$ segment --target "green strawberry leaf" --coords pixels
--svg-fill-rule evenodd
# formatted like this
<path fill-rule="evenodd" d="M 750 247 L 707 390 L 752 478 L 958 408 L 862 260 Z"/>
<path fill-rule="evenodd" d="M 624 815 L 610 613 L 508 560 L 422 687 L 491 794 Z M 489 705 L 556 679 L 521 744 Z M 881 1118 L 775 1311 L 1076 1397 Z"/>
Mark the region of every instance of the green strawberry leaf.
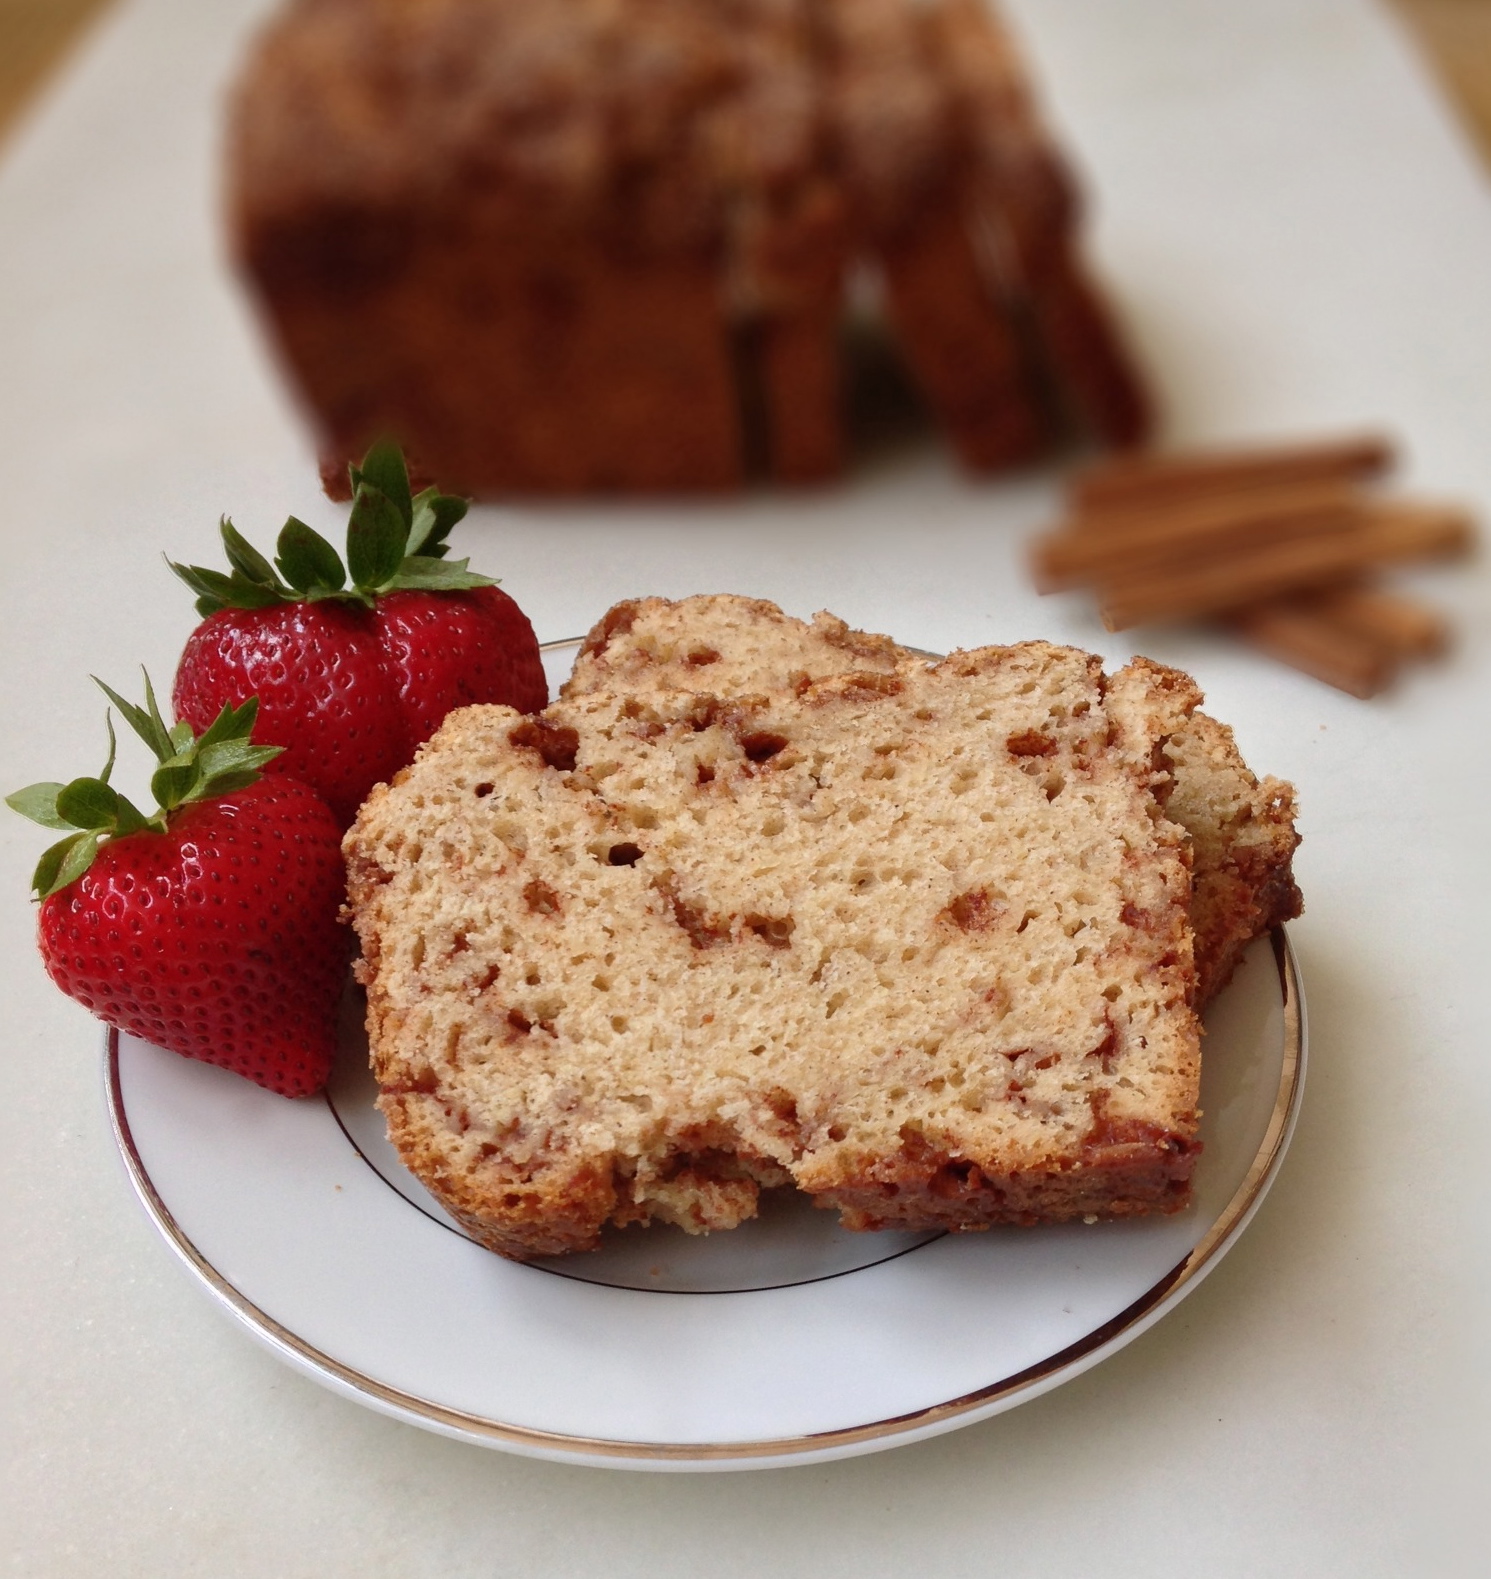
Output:
<path fill-rule="evenodd" d="M 79 777 L 63 787 L 56 797 L 56 811 L 71 827 L 92 831 L 112 831 L 117 819 L 118 796 L 112 788 L 97 778 Z"/>
<path fill-rule="evenodd" d="M 57 810 L 70 827 L 93 833 L 121 835 L 136 831 L 148 825 L 147 820 L 129 800 L 98 779 L 83 777 L 63 786 L 57 795 Z"/>
<path fill-rule="evenodd" d="M 292 588 L 303 593 L 319 592 L 323 595 L 339 591 L 345 585 L 346 573 L 341 557 L 331 543 L 298 518 L 291 516 L 287 520 L 277 539 L 276 562 L 285 579 Z"/>
<path fill-rule="evenodd" d="M 286 600 L 285 595 L 276 588 L 254 582 L 237 570 L 230 576 L 206 567 L 179 564 L 168 560 L 168 564 L 174 573 L 199 595 L 198 608 L 202 613 L 204 603 L 212 605 L 204 611 L 210 613 L 225 607 L 248 609 L 267 607 Z"/>
<path fill-rule="evenodd" d="M 204 735 L 191 740 L 176 756 L 162 763 L 152 781 L 152 790 L 167 811 L 183 804 L 211 799 L 257 781 L 262 768 L 282 753 L 284 747 L 253 744 L 250 737 L 258 712 L 257 698 L 251 698 L 236 709 L 225 705 Z"/>
<path fill-rule="evenodd" d="M 467 514 L 468 502 L 456 496 L 442 494 L 431 486 L 414 499 L 413 521 L 406 547 L 406 556 L 442 557 L 447 551 L 445 540 L 451 529 Z"/>
<path fill-rule="evenodd" d="M 57 812 L 57 796 L 65 787 L 58 783 L 40 782 L 24 788 L 5 797 L 6 804 L 22 815 L 44 826 L 56 829 L 71 829 L 76 826 Z"/>
<path fill-rule="evenodd" d="M 151 777 L 151 792 L 163 810 L 170 812 L 190 798 L 200 779 L 200 767 L 194 754 L 163 761 Z"/>
<path fill-rule="evenodd" d="M 257 745 L 248 740 L 230 739 L 204 745 L 198 743 L 196 758 L 202 765 L 204 773 L 215 772 L 230 767 L 237 769 L 260 759 L 269 760 L 283 751 L 282 747 L 267 745 Z"/>
<path fill-rule="evenodd" d="M 267 559 L 249 544 L 233 526 L 226 514 L 220 520 L 220 531 L 227 557 L 235 572 L 250 582 L 273 590 L 278 598 L 281 588 L 274 568 Z"/>
<path fill-rule="evenodd" d="M 283 752 L 284 748 L 275 746 L 257 746 L 241 741 L 225 741 L 199 750 L 197 757 L 202 781 L 199 794 L 191 798 L 207 798 L 222 792 L 218 781 L 229 776 L 236 778 L 245 772 L 251 772 L 253 778 L 259 777 L 258 770 Z"/>
<path fill-rule="evenodd" d="M 425 547 L 438 525 L 438 518 L 433 507 L 434 498 L 438 496 L 435 488 L 431 487 L 416 495 L 412 503 L 412 514 L 410 530 L 406 543 L 406 557 L 420 553 Z"/>
<path fill-rule="evenodd" d="M 45 900 L 73 881 L 88 868 L 97 852 L 100 835 L 87 832 L 76 832 L 47 849 L 38 862 L 31 880 L 32 893 L 40 900 Z"/>
<path fill-rule="evenodd" d="M 187 798 L 194 801 L 216 798 L 250 786 L 262 776 L 256 768 L 244 768 L 240 770 L 217 774 L 205 781 Z M 279 748 L 267 748 L 271 755 L 278 754 Z"/>
<path fill-rule="evenodd" d="M 113 831 L 114 837 L 121 837 L 154 826 L 151 820 L 147 818 L 121 793 L 117 798 L 116 821 Z"/>
<path fill-rule="evenodd" d="M 145 688 L 146 702 L 152 726 L 158 738 L 164 740 L 174 753 L 177 747 L 159 709 L 148 672 L 142 669 Z M 189 732 L 188 738 L 193 738 Z"/>
<path fill-rule="evenodd" d="M 175 754 L 175 748 L 154 704 L 153 694 L 149 699 L 151 704 L 149 710 L 131 704 L 95 676 L 94 680 L 119 710 L 129 725 L 154 753 L 159 761 L 163 761 Z"/>
<path fill-rule="evenodd" d="M 212 746 L 229 741 L 246 741 L 250 736 L 257 717 L 258 707 L 257 697 L 250 697 L 236 709 L 226 703 L 210 726 L 196 741 L 199 754 Z"/>
<path fill-rule="evenodd" d="M 375 443 L 364 458 L 354 488 L 370 486 L 385 496 L 397 509 L 406 535 L 412 523 L 412 505 L 409 479 L 405 460 L 398 446 L 386 441 Z"/>
<path fill-rule="evenodd" d="M 295 601 L 289 594 L 289 589 L 281 590 L 278 586 L 270 587 L 249 580 L 236 570 L 230 580 L 230 606 L 241 609 L 252 609 L 272 606 L 285 601 Z"/>
<path fill-rule="evenodd" d="M 108 784 L 115 763 L 117 748 L 117 742 L 112 723 L 111 713 L 106 708 L 106 728 L 108 736 L 109 746 L 108 754 L 105 765 L 98 776 L 101 782 Z"/>
<path fill-rule="evenodd" d="M 492 579 L 469 571 L 467 559 L 452 561 L 416 556 L 404 560 L 398 571 L 397 586 L 401 589 L 417 589 L 435 591 L 458 591 L 496 584 Z"/>
<path fill-rule="evenodd" d="M 403 560 L 409 528 L 394 502 L 365 480 L 359 488 L 353 503 L 347 534 L 347 563 L 355 589 L 369 602 L 376 591 L 383 590 L 395 577 Z"/>
<path fill-rule="evenodd" d="M 222 573 L 203 567 L 180 564 L 166 559 L 169 568 L 204 601 L 212 601 L 217 608 L 226 607 L 226 600 L 231 591 L 231 579 Z"/>
<path fill-rule="evenodd" d="M 91 831 L 86 833 L 66 852 L 55 878 L 53 891 L 60 890 L 83 875 L 91 865 L 97 853 L 102 837 L 100 833 Z"/>

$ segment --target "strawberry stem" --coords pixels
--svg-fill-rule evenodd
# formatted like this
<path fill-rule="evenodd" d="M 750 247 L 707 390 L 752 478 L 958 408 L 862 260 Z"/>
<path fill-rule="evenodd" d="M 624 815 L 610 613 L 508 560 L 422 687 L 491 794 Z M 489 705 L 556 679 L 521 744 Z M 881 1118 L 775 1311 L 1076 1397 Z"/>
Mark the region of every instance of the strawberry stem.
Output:
<path fill-rule="evenodd" d="M 247 787 L 284 748 L 252 745 L 250 737 L 259 706 L 255 697 L 236 708 L 225 705 L 206 731 L 198 737 L 187 722 L 166 727 L 147 672 L 145 676 L 145 707 L 130 703 L 102 681 L 94 679 L 159 763 L 150 785 L 158 805 L 148 817 L 109 784 L 118 746 L 110 714 L 105 712 L 110 751 L 103 769 L 96 777 L 82 777 L 65 784 L 46 782 L 34 784 L 5 797 L 12 809 L 44 826 L 71 831 L 43 854 L 32 877 L 32 892 L 44 900 L 84 874 L 106 840 L 145 831 L 166 832 L 170 814 L 182 805 L 207 800 Z"/>
<path fill-rule="evenodd" d="M 337 599 L 371 608 L 379 596 L 397 590 L 457 591 L 495 584 L 492 579 L 469 571 L 469 560 L 448 561 L 446 537 L 467 512 L 468 502 L 432 487 L 412 496 L 405 459 L 396 445 L 381 442 L 370 449 L 360 466 L 349 469 L 354 494 L 347 527 L 345 564 L 333 545 L 298 518 L 290 515 L 278 536 L 273 564 L 246 541 L 225 515 L 218 526 L 231 573 L 166 560 L 171 570 L 197 594 L 197 610 L 203 617 L 224 608 L 255 609 L 280 603 Z"/>

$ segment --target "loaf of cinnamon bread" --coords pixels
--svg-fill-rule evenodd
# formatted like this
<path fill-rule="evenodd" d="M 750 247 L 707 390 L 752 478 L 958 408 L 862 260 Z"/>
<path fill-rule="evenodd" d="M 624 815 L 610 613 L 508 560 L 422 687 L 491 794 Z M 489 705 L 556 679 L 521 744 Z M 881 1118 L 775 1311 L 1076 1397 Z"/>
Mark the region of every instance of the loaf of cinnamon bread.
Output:
<path fill-rule="evenodd" d="M 889 643 L 825 623 L 788 684 L 699 690 L 580 685 L 534 718 L 492 706 L 454 712 L 412 765 L 368 800 L 344 844 L 380 1102 L 402 1159 L 482 1244 L 519 1259 L 593 1247 L 605 1225 L 660 1220 L 694 1231 L 728 1228 L 754 1213 L 760 1188 L 791 1183 L 854 1227 L 956 1228 L 1174 1210 L 1185 1202 L 1194 1159 L 1199 1060 L 1190 902 L 1190 838 L 1162 809 L 1171 778 L 1162 755 L 1199 700 L 1188 678 L 1140 659 L 1109 678 L 1090 654 L 1035 642 L 909 662 Z M 742 620 L 728 661 L 721 627 L 675 656 L 695 668 L 774 661 L 770 613 Z M 584 666 L 625 667 L 616 619 Z M 626 653 L 641 653 L 650 637 L 637 617 Z M 833 649 L 857 661 L 818 664 Z"/>
<path fill-rule="evenodd" d="M 752 472 L 795 483 L 836 476 L 847 453 L 844 331 L 850 280 L 878 280 L 885 319 L 924 398 L 965 464 L 984 471 L 1025 461 L 1050 445 L 1067 415 L 1100 441 L 1140 441 L 1149 419 L 1141 385 L 1081 259 L 1075 182 L 1042 126 L 1008 36 L 979 0 L 287 0 L 256 46 L 234 94 L 228 179 L 231 244 L 281 361 L 320 433 L 333 485 L 375 437 L 397 437 L 421 472 L 471 495 L 735 489 Z"/>

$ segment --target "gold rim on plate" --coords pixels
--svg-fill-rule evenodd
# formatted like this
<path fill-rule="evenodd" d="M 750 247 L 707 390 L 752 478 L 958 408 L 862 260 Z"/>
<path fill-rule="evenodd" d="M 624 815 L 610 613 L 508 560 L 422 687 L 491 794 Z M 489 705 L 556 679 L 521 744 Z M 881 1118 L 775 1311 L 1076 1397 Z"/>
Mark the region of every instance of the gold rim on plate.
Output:
<path fill-rule="evenodd" d="M 118 1031 L 107 1034 L 107 1100 L 113 1132 L 137 1195 L 168 1244 L 214 1297 L 262 1341 L 298 1367 L 379 1410 L 467 1440 L 543 1456 L 630 1463 L 725 1464 L 816 1457 L 873 1442 L 890 1445 L 894 1438 L 924 1433 L 977 1412 L 995 1413 L 1052 1384 L 1065 1370 L 1074 1375 L 1101 1357 L 1101 1350 L 1154 1321 L 1209 1269 L 1243 1228 L 1265 1192 L 1287 1146 L 1302 1095 L 1305 1064 L 1304 1014 L 1297 964 L 1282 925 L 1271 936 L 1283 1001 L 1284 1049 L 1278 1090 L 1264 1137 L 1243 1182 L 1193 1250 L 1123 1311 L 1046 1360 L 974 1391 L 915 1411 L 854 1426 L 794 1437 L 723 1443 L 637 1442 L 570 1435 L 510 1424 L 454 1409 L 392 1387 L 343 1364 L 309 1344 L 260 1309 L 213 1266 L 186 1235 L 159 1194 L 134 1143 L 121 1088 Z"/>

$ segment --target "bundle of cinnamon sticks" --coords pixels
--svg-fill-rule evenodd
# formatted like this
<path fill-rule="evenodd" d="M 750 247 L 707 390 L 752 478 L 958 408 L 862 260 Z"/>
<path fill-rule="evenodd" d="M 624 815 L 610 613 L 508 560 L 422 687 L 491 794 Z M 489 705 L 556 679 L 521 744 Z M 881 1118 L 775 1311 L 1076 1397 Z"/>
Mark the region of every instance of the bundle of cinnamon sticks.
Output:
<path fill-rule="evenodd" d="M 1379 436 L 1183 456 L 1126 456 L 1080 473 L 1069 492 L 1067 517 L 1035 542 L 1032 565 L 1041 592 L 1093 587 L 1106 628 L 1115 631 L 1146 622 L 1202 619 L 1223 622 L 1256 647 L 1355 696 L 1371 697 L 1387 685 L 1405 661 L 1440 654 L 1448 644 L 1449 629 L 1440 614 L 1375 585 L 1376 574 L 1392 564 L 1458 557 L 1470 553 L 1476 536 L 1470 514 L 1461 507 L 1387 498 L 1376 487 L 1394 464 L 1393 446 Z"/>

